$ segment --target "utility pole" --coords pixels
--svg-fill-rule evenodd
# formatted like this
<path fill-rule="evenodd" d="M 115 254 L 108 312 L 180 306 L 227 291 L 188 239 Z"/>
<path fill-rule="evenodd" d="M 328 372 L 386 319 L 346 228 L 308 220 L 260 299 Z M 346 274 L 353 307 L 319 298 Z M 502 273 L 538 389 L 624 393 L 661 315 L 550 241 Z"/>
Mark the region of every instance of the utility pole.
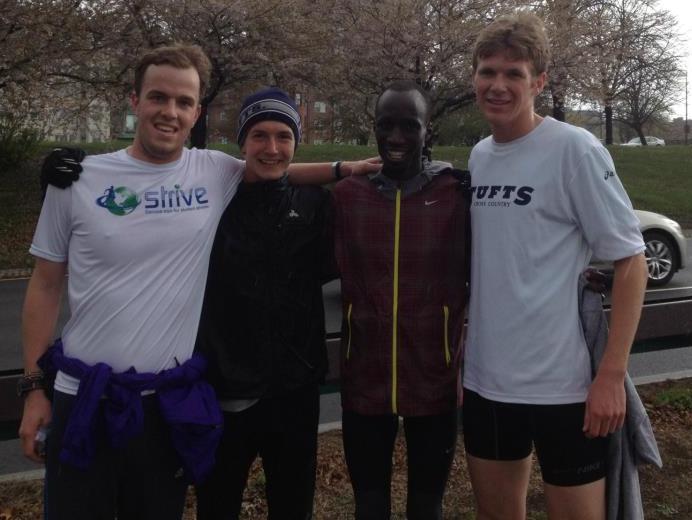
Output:
<path fill-rule="evenodd" d="M 685 72 L 685 110 L 684 133 L 684 144 L 687 145 L 688 143 L 688 138 L 690 131 L 690 127 L 688 117 L 688 69 Z"/>

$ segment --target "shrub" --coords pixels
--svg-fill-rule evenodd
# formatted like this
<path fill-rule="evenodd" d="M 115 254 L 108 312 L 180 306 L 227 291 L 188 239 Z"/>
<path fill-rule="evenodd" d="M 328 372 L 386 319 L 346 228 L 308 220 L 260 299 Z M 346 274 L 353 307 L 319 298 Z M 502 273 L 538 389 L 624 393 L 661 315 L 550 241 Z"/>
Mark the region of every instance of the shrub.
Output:
<path fill-rule="evenodd" d="M 17 168 L 33 156 L 37 150 L 40 138 L 40 135 L 38 131 L 26 127 L 19 118 L 11 114 L 0 114 L 0 173 Z"/>

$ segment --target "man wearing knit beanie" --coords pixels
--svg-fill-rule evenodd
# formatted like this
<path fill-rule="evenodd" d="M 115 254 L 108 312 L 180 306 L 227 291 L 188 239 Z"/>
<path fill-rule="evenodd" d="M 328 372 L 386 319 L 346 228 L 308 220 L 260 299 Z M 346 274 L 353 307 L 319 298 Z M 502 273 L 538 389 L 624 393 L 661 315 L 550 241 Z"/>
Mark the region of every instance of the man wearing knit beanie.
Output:
<path fill-rule="evenodd" d="M 301 123 L 298 109 L 293 100 L 286 92 L 276 87 L 270 87 L 258 91 L 251 95 L 246 97 L 241 107 L 238 119 L 238 134 L 237 139 L 238 145 L 242 148 L 250 128 L 261 121 L 277 121 L 285 123 L 293 132 L 295 140 L 295 147 L 297 147 L 301 134 Z"/>
<path fill-rule="evenodd" d="M 267 88 L 248 96 L 242 105 L 238 123 L 238 142 L 246 162 L 244 182 L 220 220 L 211 256 L 209 274 L 196 348 L 209 358 L 208 379 L 215 388 L 224 416 L 224 432 L 217 454 L 216 466 L 208 480 L 197 489 L 199 520 L 238 518 L 250 467 L 258 454 L 262 459 L 265 476 L 269 518 L 306 519 L 312 516 L 315 476 L 319 398 L 318 385 L 325 375 L 327 364 L 321 284 L 333 275 L 331 256 L 329 191 L 316 186 L 291 186 L 287 181 L 287 171 L 300 137 L 300 116 L 292 99 L 281 89 Z"/>

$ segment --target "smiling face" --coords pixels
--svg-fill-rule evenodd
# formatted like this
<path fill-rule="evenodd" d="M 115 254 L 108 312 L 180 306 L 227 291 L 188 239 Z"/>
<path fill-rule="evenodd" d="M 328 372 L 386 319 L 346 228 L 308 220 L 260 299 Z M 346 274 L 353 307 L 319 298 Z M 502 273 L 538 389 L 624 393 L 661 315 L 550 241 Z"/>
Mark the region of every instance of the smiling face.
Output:
<path fill-rule="evenodd" d="M 488 57 L 479 59 L 473 78 L 477 103 L 491 127 L 494 139 L 499 142 L 508 142 L 527 134 L 543 119 L 534 113 L 534 99 L 543 89 L 546 79 L 546 73 L 535 74 L 532 65 L 528 60 L 514 59 L 505 52 L 494 54 Z"/>
<path fill-rule="evenodd" d="M 376 106 L 375 133 L 378 147 L 378 151 L 383 162 L 383 173 L 393 179 L 402 180 L 409 179 L 421 172 L 422 166 L 422 153 L 428 131 L 428 108 L 425 100 L 421 93 L 415 90 L 400 91 L 392 90 L 387 90 L 380 97 Z"/>
<path fill-rule="evenodd" d="M 199 98 L 200 83 L 197 71 L 193 68 L 178 68 L 168 65 L 150 65 L 146 70 L 139 94 L 133 92 L 131 99 L 133 110 L 138 119 L 136 134 L 130 152 L 133 157 L 143 161 L 160 164 L 174 161 L 180 157 L 185 142 L 200 113 Z"/>
<path fill-rule="evenodd" d="M 241 149 L 246 162 L 245 181 L 254 182 L 279 179 L 287 169 L 293 157 L 295 148 L 295 140 L 293 132 L 289 126 L 283 122 L 272 120 L 265 120 L 254 124 L 248 131 Z"/>

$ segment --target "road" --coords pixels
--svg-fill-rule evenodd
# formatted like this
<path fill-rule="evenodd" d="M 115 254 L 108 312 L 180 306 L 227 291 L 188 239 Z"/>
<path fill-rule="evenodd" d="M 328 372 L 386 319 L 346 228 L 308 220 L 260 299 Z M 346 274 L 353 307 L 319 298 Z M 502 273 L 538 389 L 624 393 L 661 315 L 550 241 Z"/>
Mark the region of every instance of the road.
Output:
<path fill-rule="evenodd" d="M 0 373 L 5 370 L 18 369 L 22 367 L 20 320 L 22 302 L 26 288 L 27 280 L 21 279 L 17 280 L 0 280 Z M 328 333 L 338 333 L 341 327 L 340 286 L 338 280 L 325 285 L 324 292 L 326 327 Z M 686 269 L 678 272 L 666 289 L 675 288 L 692 288 L 692 257 Z M 67 305 L 64 303 L 59 322 L 61 326 L 68 318 Z M 652 289 L 647 292 L 647 297 L 653 298 L 662 290 Z M 692 251 L 692 239 L 689 239 L 690 245 L 688 250 Z M 692 360 L 689 367 L 692 368 Z"/>
<path fill-rule="evenodd" d="M 7 370 L 18 369 L 22 367 L 20 322 L 21 308 L 27 282 L 26 278 L 16 280 L 0 280 L 0 373 Z M 341 325 L 341 318 L 339 282 L 335 281 L 326 285 L 324 291 L 326 324 L 327 332 L 332 333 L 339 332 Z M 687 267 L 676 274 L 672 281 L 665 289 L 676 288 L 692 288 L 692 238 L 688 238 L 688 251 L 689 257 Z M 59 322 L 61 326 L 66 321 L 68 316 L 67 305 L 64 303 Z M 647 298 L 654 298 L 661 290 L 652 289 L 647 292 Z M 689 360 L 687 368 L 692 368 L 692 360 Z"/>
<path fill-rule="evenodd" d="M 26 287 L 27 279 L 0 281 L 0 371 L 20 368 L 22 363 L 21 356 L 19 323 L 20 323 L 21 304 Z M 644 383 L 664 377 L 692 377 L 692 345 L 632 354 L 630 361 L 630 373 L 637 383 Z M 38 467 L 21 456 L 18 440 L 0 441 L 0 481 L 5 475 L 34 470 Z M 326 325 L 328 333 L 338 332 L 341 324 L 339 283 L 336 281 L 326 285 L 324 290 L 325 300 Z M 338 393 L 324 394 L 321 399 L 320 428 L 323 430 L 333 428 L 340 420 L 341 412 Z M 678 273 L 667 288 L 692 288 L 692 257 L 686 269 Z M 646 297 L 653 300 L 660 290 L 649 290 Z M 61 324 L 67 320 L 67 311 L 63 308 L 60 319 Z M 688 250 L 692 254 L 692 239 L 688 239 Z"/>

